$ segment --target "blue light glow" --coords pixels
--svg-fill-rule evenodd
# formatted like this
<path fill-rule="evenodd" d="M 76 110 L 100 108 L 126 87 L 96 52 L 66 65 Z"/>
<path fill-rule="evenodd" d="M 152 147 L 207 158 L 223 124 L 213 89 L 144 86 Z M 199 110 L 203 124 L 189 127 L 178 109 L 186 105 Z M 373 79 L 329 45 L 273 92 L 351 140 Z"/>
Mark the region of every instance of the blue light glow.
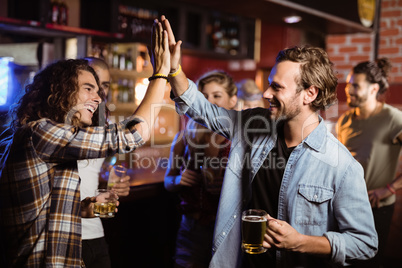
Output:
<path fill-rule="evenodd" d="M 13 61 L 13 58 L 7 57 L 3 57 L 1 58 L 0 59 L 0 106 L 5 104 L 7 103 L 8 93 L 9 73 L 10 70 L 8 65 L 10 61 Z"/>

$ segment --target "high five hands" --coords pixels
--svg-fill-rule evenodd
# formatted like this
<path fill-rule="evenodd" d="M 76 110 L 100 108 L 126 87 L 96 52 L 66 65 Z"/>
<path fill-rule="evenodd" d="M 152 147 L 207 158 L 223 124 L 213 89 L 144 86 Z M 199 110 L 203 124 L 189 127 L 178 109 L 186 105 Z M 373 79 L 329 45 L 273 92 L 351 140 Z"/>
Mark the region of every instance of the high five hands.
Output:
<path fill-rule="evenodd" d="M 151 62 L 153 66 L 154 74 L 160 74 L 167 75 L 171 69 L 170 56 L 170 51 L 168 41 L 168 36 L 167 31 L 163 29 L 162 25 L 156 18 L 153 25 L 152 30 L 151 48 L 150 53 Z"/>
<path fill-rule="evenodd" d="M 153 44 L 157 43 L 157 41 L 161 39 L 158 38 L 167 38 L 169 54 L 170 54 L 170 73 L 173 73 L 178 70 L 180 64 L 181 54 L 181 47 L 182 41 L 176 41 L 175 37 L 170 24 L 167 18 L 163 14 L 159 20 L 155 19 L 153 28 L 155 32 L 154 31 L 153 38 Z M 160 33 L 163 28 L 163 34 Z M 153 55 L 157 57 L 159 55 Z M 153 45 L 153 49 L 155 48 Z"/>

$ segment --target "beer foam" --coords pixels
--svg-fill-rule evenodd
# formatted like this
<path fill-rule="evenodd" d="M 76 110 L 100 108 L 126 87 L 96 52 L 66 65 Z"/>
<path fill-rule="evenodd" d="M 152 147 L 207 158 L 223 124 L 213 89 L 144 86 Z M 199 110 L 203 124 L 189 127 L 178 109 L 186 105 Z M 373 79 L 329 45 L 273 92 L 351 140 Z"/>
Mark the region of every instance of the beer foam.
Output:
<path fill-rule="evenodd" d="M 254 215 L 245 215 L 247 216 L 243 216 L 242 219 L 243 221 L 254 222 L 263 222 L 267 221 L 267 219 L 263 217 Z"/>

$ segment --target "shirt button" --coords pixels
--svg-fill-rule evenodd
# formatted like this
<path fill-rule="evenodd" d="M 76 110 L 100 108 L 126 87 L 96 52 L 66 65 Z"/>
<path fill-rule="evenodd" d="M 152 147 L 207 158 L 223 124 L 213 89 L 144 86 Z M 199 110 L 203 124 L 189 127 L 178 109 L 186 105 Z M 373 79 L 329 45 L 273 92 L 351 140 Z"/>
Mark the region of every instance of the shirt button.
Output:
<path fill-rule="evenodd" d="M 224 236 L 227 234 L 224 232 L 221 234 Z"/>
<path fill-rule="evenodd" d="M 319 197 L 316 195 L 314 195 L 314 199 L 317 199 Z"/>
<path fill-rule="evenodd" d="M 235 215 L 232 217 L 237 218 L 237 215 Z"/>

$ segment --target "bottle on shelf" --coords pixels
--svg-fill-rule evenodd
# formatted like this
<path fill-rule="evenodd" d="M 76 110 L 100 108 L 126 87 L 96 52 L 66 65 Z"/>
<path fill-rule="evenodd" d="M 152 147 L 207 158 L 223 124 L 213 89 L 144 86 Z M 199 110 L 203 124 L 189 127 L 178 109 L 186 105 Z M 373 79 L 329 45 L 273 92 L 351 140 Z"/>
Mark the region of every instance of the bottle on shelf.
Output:
<path fill-rule="evenodd" d="M 117 100 L 118 102 L 122 102 L 123 98 L 123 93 L 124 89 L 123 86 L 122 79 L 119 79 L 117 84 L 118 86 Z"/>
<path fill-rule="evenodd" d="M 135 95 L 134 86 L 134 82 L 131 78 L 128 82 L 128 102 L 134 102 Z"/>
<path fill-rule="evenodd" d="M 125 60 L 125 66 L 126 70 L 130 70 L 129 71 L 133 70 L 133 65 L 132 54 L 132 50 L 133 49 L 129 48 L 126 53 Z"/>
<path fill-rule="evenodd" d="M 113 45 L 113 51 L 112 53 L 113 57 L 113 61 L 111 67 L 113 68 L 117 68 L 115 69 L 119 68 L 119 55 L 117 51 L 117 45 Z"/>
<path fill-rule="evenodd" d="M 123 88 L 122 97 L 122 102 L 124 103 L 128 103 L 129 101 L 128 83 L 128 80 L 127 79 L 123 79 L 122 82 L 122 90 Z"/>
<path fill-rule="evenodd" d="M 118 86 L 118 102 L 123 103 L 128 103 L 129 101 L 128 83 L 128 80 L 126 79 L 119 79 Z"/>
<path fill-rule="evenodd" d="M 125 70 L 126 68 L 126 57 L 125 53 L 121 53 L 119 56 L 119 69 L 121 70 Z"/>
<path fill-rule="evenodd" d="M 113 47 L 110 43 L 108 46 L 107 57 L 107 61 L 109 68 L 113 68 Z"/>
<path fill-rule="evenodd" d="M 54 24 L 58 24 L 59 16 L 59 4 L 57 0 L 52 0 L 50 4 L 49 15 L 49 22 L 53 23 Z"/>
<path fill-rule="evenodd" d="M 126 34 L 128 32 L 128 28 L 129 24 L 128 23 L 128 19 L 129 19 L 127 15 L 127 7 L 122 5 L 119 5 L 118 23 L 118 32 Z"/>
<path fill-rule="evenodd" d="M 92 53 L 93 57 L 100 58 L 101 50 L 99 46 L 100 45 L 95 44 L 94 46 L 93 44 Z"/>
<path fill-rule="evenodd" d="M 61 0 L 61 1 L 58 6 L 59 8 L 58 20 L 58 24 L 63 25 L 67 25 L 68 23 L 68 7 L 66 3 L 65 4 L 65 0 Z"/>
<path fill-rule="evenodd" d="M 100 58 L 102 59 L 109 64 L 107 65 L 110 66 L 109 63 L 109 50 L 108 50 L 106 45 L 104 45 L 101 47 Z"/>

